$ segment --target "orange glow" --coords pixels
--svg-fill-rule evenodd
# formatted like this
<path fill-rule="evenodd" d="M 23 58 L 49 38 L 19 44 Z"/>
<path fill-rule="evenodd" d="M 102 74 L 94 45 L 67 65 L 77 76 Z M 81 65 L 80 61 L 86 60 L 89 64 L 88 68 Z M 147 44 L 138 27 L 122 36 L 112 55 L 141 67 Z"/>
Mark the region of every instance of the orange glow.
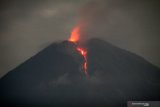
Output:
<path fill-rule="evenodd" d="M 73 42 L 77 42 L 79 39 L 79 29 L 80 31 L 79 26 L 78 26 L 76 27 L 75 27 L 71 33 L 71 35 L 69 39 L 69 41 Z"/>
<path fill-rule="evenodd" d="M 83 66 L 86 76 L 88 76 L 87 69 L 87 60 L 86 60 Z"/>
<path fill-rule="evenodd" d="M 84 59 L 83 68 L 85 74 L 88 78 L 87 67 L 87 51 L 84 49 L 78 46 L 77 46 L 76 50 L 82 55 Z M 71 33 L 71 35 L 68 41 L 73 42 L 76 44 L 79 40 L 80 34 L 80 27 L 78 26 L 76 27 L 75 27 Z"/>
<path fill-rule="evenodd" d="M 86 56 L 87 52 L 83 49 L 79 47 L 77 47 L 77 50 L 82 54 L 80 55 Z"/>
<path fill-rule="evenodd" d="M 79 51 L 82 56 L 83 56 L 84 60 L 83 68 L 86 75 L 87 76 L 88 76 L 87 71 L 87 51 L 79 47 L 75 48 L 78 50 L 76 51 Z"/>

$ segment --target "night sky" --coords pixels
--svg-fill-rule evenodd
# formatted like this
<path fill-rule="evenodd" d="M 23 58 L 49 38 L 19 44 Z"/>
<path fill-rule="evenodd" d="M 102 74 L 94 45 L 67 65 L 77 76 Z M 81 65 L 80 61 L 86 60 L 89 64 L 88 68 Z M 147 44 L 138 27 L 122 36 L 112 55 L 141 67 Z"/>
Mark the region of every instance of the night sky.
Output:
<path fill-rule="evenodd" d="M 160 3 L 156 0 L 33 0 L 1 0 L 0 3 L 0 68 L 0 77 L 6 73 L 20 64 L 46 47 L 50 44 L 54 42 L 65 40 L 68 38 L 72 29 L 79 21 L 84 24 L 81 30 L 82 40 L 95 37 L 103 39 L 117 46 L 130 51 L 139 55 L 143 57 L 150 62 L 160 67 L 160 48 L 159 50 L 160 42 L 160 20 L 159 22 L 160 17 L 159 13 L 160 7 Z"/>

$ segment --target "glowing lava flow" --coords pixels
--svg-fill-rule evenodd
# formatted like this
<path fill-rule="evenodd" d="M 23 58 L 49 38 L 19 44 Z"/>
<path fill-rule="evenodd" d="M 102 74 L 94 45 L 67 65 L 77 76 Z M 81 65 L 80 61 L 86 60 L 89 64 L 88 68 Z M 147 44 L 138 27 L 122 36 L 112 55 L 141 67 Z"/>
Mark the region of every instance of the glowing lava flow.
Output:
<path fill-rule="evenodd" d="M 87 76 L 88 75 L 87 72 L 87 51 L 86 51 L 83 49 L 79 47 L 75 48 L 78 50 L 76 51 L 79 51 L 83 57 L 84 59 L 84 61 L 83 68 L 86 75 Z"/>
<path fill-rule="evenodd" d="M 87 51 L 84 49 L 78 46 L 77 46 L 76 50 L 83 56 L 84 60 L 83 67 L 85 75 L 88 77 L 87 68 Z M 76 45 L 79 39 L 80 34 L 79 36 L 80 32 L 80 27 L 78 26 L 76 27 L 75 27 L 71 33 L 71 35 L 68 41 L 74 42 Z"/>

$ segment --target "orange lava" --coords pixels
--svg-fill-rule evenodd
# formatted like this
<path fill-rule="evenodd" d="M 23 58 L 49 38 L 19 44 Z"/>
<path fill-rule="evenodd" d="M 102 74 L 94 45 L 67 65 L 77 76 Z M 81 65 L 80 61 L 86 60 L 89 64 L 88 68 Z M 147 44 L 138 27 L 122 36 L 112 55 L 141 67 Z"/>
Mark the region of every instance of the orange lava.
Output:
<path fill-rule="evenodd" d="M 83 57 L 84 58 L 84 62 L 83 67 L 85 73 L 87 76 L 87 51 L 79 47 L 75 48 L 78 50 L 76 51 L 79 51 Z"/>
<path fill-rule="evenodd" d="M 84 60 L 83 67 L 85 75 L 88 77 L 87 68 L 87 51 L 84 49 L 78 46 L 77 46 L 76 50 L 83 56 Z M 76 45 L 78 41 L 79 41 L 80 33 L 80 27 L 78 26 L 76 27 L 75 27 L 71 33 L 71 35 L 68 41 L 74 42 Z"/>

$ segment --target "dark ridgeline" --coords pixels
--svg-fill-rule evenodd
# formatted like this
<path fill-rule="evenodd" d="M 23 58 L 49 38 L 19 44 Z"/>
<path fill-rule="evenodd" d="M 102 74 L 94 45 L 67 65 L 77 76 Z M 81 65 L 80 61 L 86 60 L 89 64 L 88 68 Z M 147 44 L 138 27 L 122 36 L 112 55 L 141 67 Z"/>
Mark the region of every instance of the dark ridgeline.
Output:
<path fill-rule="evenodd" d="M 56 43 L 51 45 L 16 68 L 3 77 L 0 81 L 0 104 L 7 106 L 25 106 L 29 107 L 36 106 L 36 107 L 40 106 L 47 107 L 49 106 L 54 107 L 58 107 L 62 106 L 67 107 L 82 107 L 86 106 L 91 107 L 127 107 L 127 101 L 136 100 L 146 101 L 149 100 L 160 100 L 160 70 L 142 58 L 132 53 L 116 47 L 102 40 L 96 39 L 92 39 L 87 42 L 86 46 L 88 49 L 88 69 L 89 77 L 90 78 L 86 79 L 82 69 L 83 58 L 76 50 L 74 44 L 66 41 L 61 43 Z"/>

